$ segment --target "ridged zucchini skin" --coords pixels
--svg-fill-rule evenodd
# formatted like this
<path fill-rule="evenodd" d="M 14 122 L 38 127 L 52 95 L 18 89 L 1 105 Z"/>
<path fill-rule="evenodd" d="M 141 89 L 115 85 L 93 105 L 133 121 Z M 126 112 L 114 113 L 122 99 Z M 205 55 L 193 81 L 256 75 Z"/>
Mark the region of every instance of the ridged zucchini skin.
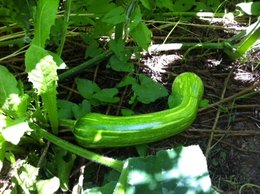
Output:
<path fill-rule="evenodd" d="M 203 95 L 204 90 L 203 81 L 195 74 L 188 71 L 177 76 L 172 85 L 172 92 L 181 97 L 180 103 L 173 108 L 162 111 L 140 115 L 128 116 L 113 116 L 96 113 L 90 113 L 84 116 L 77 121 L 74 128 L 73 133 L 78 144 L 84 147 L 97 148 L 120 147 L 136 145 L 157 141 L 171 136 L 180 133 L 190 126 L 196 117 L 199 103 Z"/>

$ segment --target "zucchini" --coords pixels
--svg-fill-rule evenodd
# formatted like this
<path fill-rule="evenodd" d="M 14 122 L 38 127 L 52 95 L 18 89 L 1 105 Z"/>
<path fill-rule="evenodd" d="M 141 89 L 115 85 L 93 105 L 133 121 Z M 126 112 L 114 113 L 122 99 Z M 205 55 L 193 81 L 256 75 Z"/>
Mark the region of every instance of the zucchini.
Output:
<path fill-rule="evenodd" d="M 178 105 L 173 108 L 162 111 L 152 113 L 130 116 L 113 116 L 96 113 L 90 113 L 84 116 L 77 121 L 74 126 L 73 133 L 78 144 L 84 147 L 100 148 L 129 146 L 147 143 L 157 141 L 171 136 L 180 133 L 190 126 L 196 117 L 199 103 L 202 97 L 204 89 L 202 80 L 195 74 L 190 72 L 186 72 L 177 76 L 172 85 L 172 91 L 174 95 L 181 99 Z"/>

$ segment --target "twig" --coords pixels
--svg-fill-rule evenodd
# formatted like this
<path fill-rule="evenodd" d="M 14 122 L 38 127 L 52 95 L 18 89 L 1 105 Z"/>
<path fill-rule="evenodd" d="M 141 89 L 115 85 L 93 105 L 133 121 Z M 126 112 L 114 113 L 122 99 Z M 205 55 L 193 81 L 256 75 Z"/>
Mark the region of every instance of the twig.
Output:
<path fill-rule="evenodd" d="M 3 61 L 10 58 L 17 56 L 26 52 L 25 48 L 26 49 L 29 45 L 25 45 L 25 46 L 19 49 L 13 53 L 2 58 L 0 58 L 0 61 Z"/>
<path fill-rule="evenodd" d="M 201 112 L 205 110 L 221 104 L 231 100 L 240 96 L 241 96 L 246 93 L 250 92 L 255 89 L 255 88 L 260 87 L 260 82 L 259 82 L 255 84 L 254 85 L 244 89 L 244 90 L 241 91 L 231 96 L 224 98 L 219 101 L 209 105 L 210 106 L 208 106 L 204 108 L 199 109 L 199 112 Z"/>
<path fill-rule="evenodd" d="M 253 153 L 260 154 L 260 151 L 256 150 L 247 150 L 240 148 L 239 148 L 232 144 L 224 141 L 220 142 L 224 144 L 225 144 L 239 151 L 246 152 L 246 153 L 249 152 Z"/>
<path fill-rule="evenodd" d="M 239 194 L 242 194 L 243 189 L 246 187 L 254 187 L 258 189 L 260 189 L 260 185 L 253 184 L 249 183 L 245 183 L 247 184 L 242 185 L 239 190 Z"/>
<path fill-rule="evenodd" d="M 216 128 L 218 121 L 221 111 L 220 108 L 219 108 L 216 115 L 214 123 L 212 129 L 211 133 L 207 146 L 205 154 L 205 157 L 208 158 L 210 150 L 216 145 L 212 146 L 212 143 L 214 135 L 214 131 Z M 223 99 L 225 94 L 228 82 L 230 78 L 231 74 L 233 71 L 232 69 L 229 73 L 228 77 L 225 80 L 224 87 L 221 95 L 221 99 Z"/>
<path fill-rule="evenodd" d="M 251 136 L 260 135 L 260 131 L 252 130 L 225 130 L 217 129 L 213 130 L 209 129 L 203 129 L 191 128 L 186 131 L 190 132 L 207 133 L 215 132 L 213 133 L 218 134 L 222 134 L 230 136 Z"/>
<path fill-rule="evenodd" d="M 45 158 L 49 148 L 50 144 L 50 142 L 48 141 L 41 155 L 37 164 L 37 167 L 41 167 L 41 165 L 44 159 Z"/>
<path fill-rule="evenodd" d="M 129 88 L 128 89 L 128 85 L 127 88 L 126 86 L 121 96 L 121 98 L 119 104 L 117 105 L 116 114 L 117 115 L 119 115 L 121 107 L 123 103 L 124 98 Z"/>

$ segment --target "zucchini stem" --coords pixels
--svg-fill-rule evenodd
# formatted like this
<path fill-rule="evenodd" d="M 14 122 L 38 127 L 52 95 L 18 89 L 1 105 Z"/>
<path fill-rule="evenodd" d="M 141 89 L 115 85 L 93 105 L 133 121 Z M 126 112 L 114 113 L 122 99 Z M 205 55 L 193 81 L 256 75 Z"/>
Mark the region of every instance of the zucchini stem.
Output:
<path fill-rule="evenodd" d="M 76 122 L 76 120 L 64 119 L 60 119 L 59 122 L 59 126 L 61 127 L 65 127 L 72 130 L 72 128 L 73 130 Z"/>
<path fill-rule="evenodd" d="M 62 148 L 82 157 L 92 161 L 109 167 L 120 172 L 122 171 L 123 166 L 124 162 L 108 157 L 100 155 L 94 152 L 89 151 L 80 147 L 70 143 L 52 134 L 41 128 L 38 128 L 37 131 L 38 135 L 39 134 L 52 143 Z"/>
<path fill-rule="evenodd" d="M 64 72 L 59 75 L 59 81 L 62 81 L 66 79 L 76 75 L 80 73 L 85 69 L 91 67 L 95 65 L 99 62 L 105 59 L 112 54 L 112 51 L 110 50 L 108 50 L 91 59 L 79 65 L 68 70 Z"/>

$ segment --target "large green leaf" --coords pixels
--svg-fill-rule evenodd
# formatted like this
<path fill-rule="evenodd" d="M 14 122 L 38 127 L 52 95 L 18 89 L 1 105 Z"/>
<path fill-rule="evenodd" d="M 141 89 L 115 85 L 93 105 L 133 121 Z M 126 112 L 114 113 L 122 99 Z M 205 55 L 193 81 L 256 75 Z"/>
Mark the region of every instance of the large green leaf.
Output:
<path fill-rule="evenodd" d="M 39 95 L 42 95 L 51 92 L 51 91 L 56 94 L 57 80 L 58 80 L 57 71 L 57 66 L 55 62 L 52 57 L 53 56 L 47 55 L 39 61 L 36 65 L 35 69 L 29 72 L 28 73 L 28 77 L 29 81 L 33 83 L 33 86 L 36 91 Z"/>
<path fill-rule="evenodd" d="M 56 133 L 58 128 L 58 115 L 56 95 L 57 93 L 56 88 L 57 90 L 57 82 L 58 78 L 57 71 L 57 65 L 53 58 L 49 53 L 49 52 L 38 46 L 33 44 L 26 52 L 26 70 L 28 74 L 28 80 L 33 84 L 33 88 L 36 90 L 37 94 L 41 96 L 44 104 L 44 108 L 48 115 L 53 131 Z"/>
<path fill-rule="evenodd" d="M 53 194 L 59 189 L 60 183 L 59 179 L 57 177 L 53 177 L 53 178 L 45 180 L 40 180 L 36 182 L 36 186 L 38 194 Z"/>
<path fill-rule="evenodd" d="M 139 74 L 140 84 L 134 84 L 132 87 L 133 90 L 139 101 L 145 104 L 148 104 L 162 97 L 164 97 L 168 95 L 167 89 L 162 85 L 161 84 L 154 81 L 150 78 L 144 75 L 145 74 Z"/>
<path fill-rule="evenodd" d="M 100 91 L 93 95 L 93 99 L 94 98 L 100 101 L 100 102 L 111 103 L 115 103 L 120 101 L 120 99 L 121 98 L 114 96 L 118 94 L 118 90 L 115 88 L 107 88 L 100 90 Z"/>
<path fill-rule="evenodd" d="M 91 99 L 94 93 L 95 93 L 101 90 L 98 85 L 94 82 L 86 79 L 77 78 L 76 81 L 77 88 L 79 92 L 83 97 L 87 99 Z"/>
<path fill-rule="evenodd" d="M 23 188 L 27 188 L 29 190 L 34 190 L 35 183 L 39 172 L 39 168 L 37 168 L 29 164 L 25 163 L 24 163 L 20 169 L 19 168 L 18 175 L 17 179 L 18 178 L 20 179 L 19 183 Z"/>
<path fill-rule="evenodd" d="M 126 19 L 125 20 L 124 8 L 120 6 L 118 7 L 117 7 L 111 10 L 102 18 L 102 22 L 114 25 L 121 23 L 123 23 Z"/>
<path fill-rule="evenodd" d="M 9 72 L 7 68 L 3 66 L 0 65 L 0 107 L 1 109 L 4 104 L 8 104 L 8 100 L 9 101 L 13 98 L 14 98 L 18 97 L 19 93 L 20 93 L 17 87 L 17 82 L 13 74 Z M 14 100 L 13 100 L 14 102 L 16 101 Z"/>
<path fill-rule="evenodd" d="M 182 147 L 182 146 L 174 150 L 164 150 L 160 151 L 154 156 L 134 158 L 128 159 L 124 166 L 122 173 L 116 188 L 113 194 L 122 193 L 132 194 L 137 193 L 148 193 L 152 194 L 163 193 L 187 193 L 206 194 L 217 193 L 211 187 L 211 181 L 208 173 L 206 160 L 199 146 Z"/>
<path fill-rule="evenodd" d="M 10 120 L 7 124 L 6 126 L 2 131 L 3 138 L 7 141 L 13 143 L 11 144 L 17 145 L 20 141 L 21 137 L 27 132 L 32 131 L 28 124 L 28 122 L 26 122 L 24 118 L 20 118 L 15 120 Z"/>
<path fill-rule="evenodd" d="M 48 38 L 49 38 L 51 27 L 55 22 L 56 15 L 58 10 L 59 0 L 39 0 L 37 6 L 36 14 L 35 18 L 35 31 L 34 35 L 33 44 L 37 45 L 43 48 L 45 47 L 45 43 Z"/>
<path fill-rule="evenodd" d="M 19 85 L 15 78 L 13 74 L 8 71 L 8 69 L 3 66 L 0 65 L 0 109 L 1 109 L 8 115 L 14 118 L 24 117 L 26 114 L 27 107 L 28 103 L 28 98 L 30 97 L 26 94 L 23 94 L 22 89 L 17 85 Z"/>
<path fill-rule="evenodd" d="M 147 50 L 149 45 L 150 45 L 151 41 L 152 33 L 149 29 L 145 24 L 144 22 L 140 22 L 135 28 L 131 29 L 130 34 L 135 42 L 142 48 L 146 50 Z"/>
<path fill-rule="evenodd" d="M 193 146 L 185 147 L 181 146 L 175 149 L 163 150 L 159 151 L 156 155 L 144 157 L 129 158 L 125 161 L 124 166 L 117 184 L 112 181 L 102 187 L 95 187 L 84 191 L 84 194 L 110 193 L 117 194 L 137 194 L 141 193 L 158 194 L 181 194 L 185 193 L 204 194 L 218 194 L 212 187 L 207 167 L 207 163 L 206 159 L 198 145 L 191 145 Z"/>

